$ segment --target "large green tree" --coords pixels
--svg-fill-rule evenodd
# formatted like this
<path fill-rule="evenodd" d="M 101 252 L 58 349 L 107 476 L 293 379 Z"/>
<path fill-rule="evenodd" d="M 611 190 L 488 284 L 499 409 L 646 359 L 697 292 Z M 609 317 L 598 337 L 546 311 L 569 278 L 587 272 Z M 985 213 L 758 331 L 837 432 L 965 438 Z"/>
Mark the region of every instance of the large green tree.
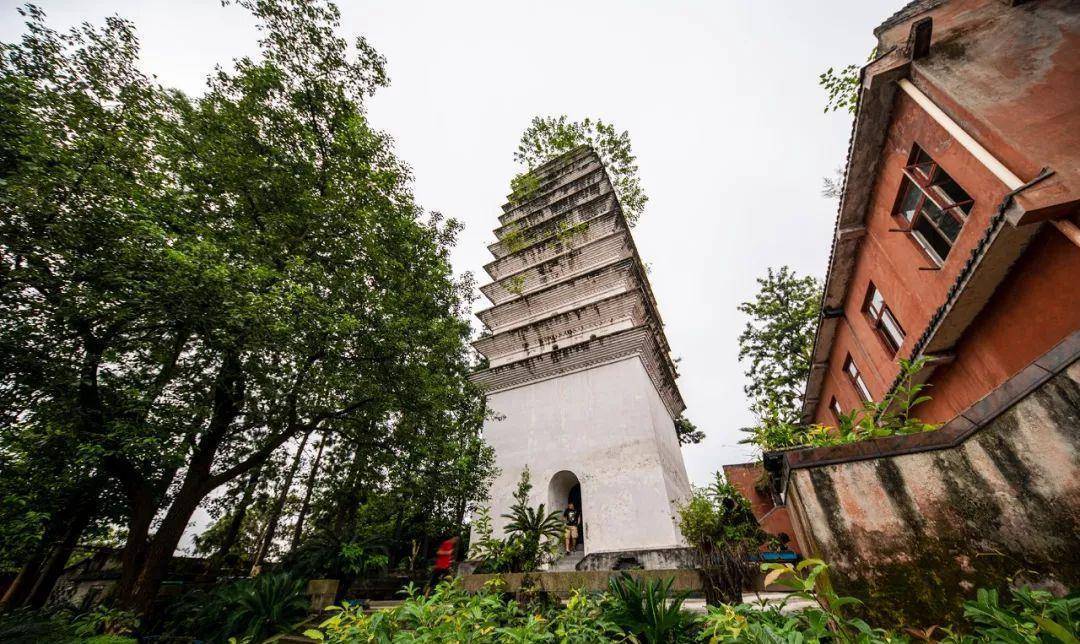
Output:
<path fill-rule="evenodd" d="M 160 145 L 170 117 L 165 94 L 136 70 L 137 43 L 130 23 L 111 17 L 101 29 L 83 25 L 63 35 L 47 28 L 41 11 L 31 6 L 22 11 L 28 25 L 22 41 L 0 46 L 0 344 L 2 421 L 0 427 L 0 487 L 4 492 L 4 551 L 12 543 L 23 556 L 23 569 L 3 601 L 41 604 L 76 542 L 91 522 L 116 515 L 116 495 L 107 483 L 103 460 L 122 445 L 135 455 L 179 426 L 178 403 L 165 394 L 201 302 L 198 271 L 177 260 L 175 227 L 185 215 L 177 208 L 175 183 L 160 162 Z M 155 469 L 176 467 L 167 457 L 153 460 Z"/>
<path fill-rule="evenodd" d="M 131 24 L 117 19 L 62 35 L 48 29 L 39 10 L 29 8 L 27 37 L 3 48 L 2 247 L 0 342 L 4 355 L 2 456 L 13 472 L 36 472 L 33 482 L 21 486 L 4 472 L 0 491 L 19 502 L 20 546 L 37 571 L 57 560 L 55 545 L 77 540 L 88 524 L 117 516 L 127 527 L 119 597 L 124 606 L 149 611 L 174 549 L 197 507 L 218 487 L 251 478 L 272 455 L 309 434 L 335 434 L 361 444 L 384 437 L 375 427 L 398 427 L 403 417 L 422 419 L 434 442 L 478 435 L 484 411 L 482 397 L 469 383 L 467 300 L 472 282 L 454 279 L 447 255 L 460 225 L 422 212 L 413 202 L 408 169 L 394 156 L 390 139 L 368 123 L 363 101 L 387 82 L 383 59 L 361 38 L 351 47 L 337 35 L 338 11 L 332 4 L 294 0 L 244 0 L 262 28 L 261 54 L 216 71 L 199 99 L 160 89 L 137 70 L 138 44 Z"/>
<path fill-rule="evenodd" d="M 786 266 L 776 270 L 769 268 L 766 276 L 757 280 L 759 289 L 754 299 L 739 305 L 738 310 L 750 318 L 739 338 L 739 360 L 747 363 L 745 392 L 752 410 L 758 417 L 796 423 L 800 414 L 800 401 L 810 369 L 812 346 L 819 316 L 821 285 L 813 276 L 800 277 Z"/>

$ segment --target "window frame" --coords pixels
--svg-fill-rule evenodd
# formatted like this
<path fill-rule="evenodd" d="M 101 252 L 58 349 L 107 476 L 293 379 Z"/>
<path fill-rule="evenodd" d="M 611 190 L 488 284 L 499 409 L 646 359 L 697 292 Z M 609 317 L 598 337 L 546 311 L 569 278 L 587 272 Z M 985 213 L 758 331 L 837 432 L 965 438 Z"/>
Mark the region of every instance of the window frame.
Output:
<path fill-rule="evenodd" d="M 873 397 L 864 379 L 860 370 L 850 354 L 848 354 L 843 365 L 843 370 L 859 397 L 864 402 L 873 402 Z"/>
<path fill-rule="evenodd" d="M 974 200 L 965 189 L 918 145 L 914 144 L 907 164 L 902 170 L 903 176 L 891 215 L 904 221 L 904 232 L 908 233 L 931 259 L 939 266 L 945 262 L 960 235 L 974 205 Z M 950 237 L 934 219 L 924 213 L 927 200 L 944 215 L 951 218 L 958 226 L 955 237 Z M 922 224 L 929 226 L 948 248 L 943 256 L 917 227 Z M 953 201 L 940 186 L 951 181 L 968 199 Z M 902 209 L 910 190 L 917 190 L 919 195 L 912 208 L 912 215 L 910 220 Z"/>
<path fill-rule="evenodd" d="M 906 339 L 906 332 L 894 313 L 888 305 L 881 291 L 871 280 L 867 288 L 862 307 L 862 311 L 869 321 L 876 334 L 893 357 L 897 355 Z M 890 334 L 889 327 L 885 322 L 886 316 L 899 332 L 900 336 L 898 340 Z M 874 294 L 879 295 L 881 302 L 880 310 L 875 313 L 873 298 Z"/>
<path fill-rule="evenodd" d="M 837 424 L 839 425 L 841 421 L 841 417 L 843 413 L 840 405 L 836 397 L 832 396 L 829 404 L 829 408 L 832 413 Z"/>

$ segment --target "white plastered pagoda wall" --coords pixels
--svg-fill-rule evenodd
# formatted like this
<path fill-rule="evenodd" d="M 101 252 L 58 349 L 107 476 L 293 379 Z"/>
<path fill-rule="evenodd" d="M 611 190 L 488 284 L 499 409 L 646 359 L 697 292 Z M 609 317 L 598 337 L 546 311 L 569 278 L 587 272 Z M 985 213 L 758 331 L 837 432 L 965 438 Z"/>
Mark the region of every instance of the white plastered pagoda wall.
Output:
<path fill-rule="evenodd" d="M 585 554 L 673 548 L 686 545 L 677 527 L 677 507 L 689 496 L 690 489 L 673 421 L 684 409 L 658 312 L 629 231 L 600 160 L 589 148 L 579 148 L 536 170 L 541 185 L 527 202 L 505 205 L 495 243 L 488 247 L 497 258 L 485 267 L 494 281 L 480 289 L 495 305 L 477 314 L 489 331 L 474 344 L 491 366 L 472 377 L 488 392 L 488 404 L 497 416 L 485 424 L 485 439 L 494 447 L 500 474 L 492 486 L 490 504 L 496 535 L 501 533 L 521 471 L 528 465 L 534 486 L 530 503 L 561 511 L 571 485 L 581 484 Z"/>

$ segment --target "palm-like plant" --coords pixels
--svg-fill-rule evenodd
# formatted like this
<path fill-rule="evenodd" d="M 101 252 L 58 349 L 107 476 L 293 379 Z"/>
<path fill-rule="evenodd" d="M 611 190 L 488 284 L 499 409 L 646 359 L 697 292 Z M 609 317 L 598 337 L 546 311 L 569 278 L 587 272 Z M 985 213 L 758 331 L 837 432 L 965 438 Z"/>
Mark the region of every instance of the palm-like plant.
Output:
<path fill-rule="evenodd" d="M 520 568 L 523 572 L 531 572 L 543 563 L 543 555 L 542 544 L 547 543 L 558 543 L 564 529 L 564 524 L 558 511 L 547 513 L 544 503 L 535 508 L 522 503 L 517 503 L 511 507 L 511 511 L 501 516 L 509 520 L 504 529 L 511 539 L 517 541 L 521 545 Z"/>
<path fill-rule="evenodd" d="M 274 634 L 289 631 L 306 616 L 309 602 L 305 594 L 305 582 L 286 574 L 265 574 L 250 580 L 245 580 L 221 589 L 230 611 L 222 630 L 224 634 L 259 642 Z"/>
<path fill-rule="evenodd" d="M 670 643 L 684 641 L 690 633 L 697 618 L 682 609 L 687 593 L 671 593 L 673 579 L 644 581 L 625 573 L 609 581 L 609 609 L 607 613 L 611 620 L 630 635 L 650 644 Z"/>

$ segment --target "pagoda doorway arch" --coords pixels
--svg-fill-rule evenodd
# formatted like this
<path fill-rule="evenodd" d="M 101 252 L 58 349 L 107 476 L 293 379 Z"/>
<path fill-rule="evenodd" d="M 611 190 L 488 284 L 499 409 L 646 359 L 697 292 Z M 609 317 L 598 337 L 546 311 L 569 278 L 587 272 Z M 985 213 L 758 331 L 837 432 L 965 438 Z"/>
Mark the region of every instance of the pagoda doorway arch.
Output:
<path fill-rule="evenodd" d="M 583 504 L 581 484 L 577 476 L 569 470 L 563 470 L 556 473 L 552 478 L 549 484 L 548 497 L 548 505 L 549 511 L 558 511 L 561 517 L 563 511 L 567 508 L 568 504 L 572 502 L 581 515 L 582 524 L 578 539 L 578 547 L 583 548 L 586 540 L 587 510 Z"/>

